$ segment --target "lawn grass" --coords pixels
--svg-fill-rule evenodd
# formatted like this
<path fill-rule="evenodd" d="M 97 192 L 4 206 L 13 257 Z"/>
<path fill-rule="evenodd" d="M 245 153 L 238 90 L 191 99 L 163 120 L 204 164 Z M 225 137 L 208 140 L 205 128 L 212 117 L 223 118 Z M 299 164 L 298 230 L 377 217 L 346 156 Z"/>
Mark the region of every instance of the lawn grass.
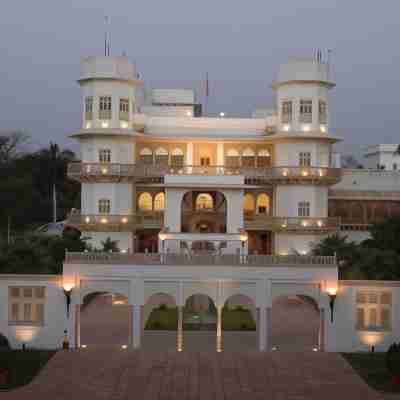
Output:
<path fill-rule="evenodd" d="M 9 371 L 8 381 L 6 385 L 0 385 L 0 390 L 9 390 L 28 384 L 48 362 L 55 353 L 55 351 L 30 350 L 24 351 L 18 350 L 0 351 L 0 369 L 4 368 Z"/>
<path fill-rule="evenodd" d="M 391 380 L 392 378 L 386 367 L 386 360 L 385 362 L 386 353 L 343 353 L 342 355 L 350 364 L 354 369 L 364 380 L 370 387 L 380 392 L 395 393 L 400 393 L 400 387 L 392 384 Z"/>
<path fill-rule="evenodd" d="M 222 315 L 222 329 L 228 331 L 253 331 L 257 328 L 249 310 L 243 309 L 232 309 L 224 308 Z M 176 307 L 161 308 L 156 308 L 152 310 L 145 327 L 146 330 L 169 330 L 176 331 L 178 322 L 178 313 Z M 198 323 L 183 323 L 183 330 L 216 330 L 216 324 L 207 322 L 202 324 Z M 191 314 L 189 313 L 185 313 L 185 318 Z"/>

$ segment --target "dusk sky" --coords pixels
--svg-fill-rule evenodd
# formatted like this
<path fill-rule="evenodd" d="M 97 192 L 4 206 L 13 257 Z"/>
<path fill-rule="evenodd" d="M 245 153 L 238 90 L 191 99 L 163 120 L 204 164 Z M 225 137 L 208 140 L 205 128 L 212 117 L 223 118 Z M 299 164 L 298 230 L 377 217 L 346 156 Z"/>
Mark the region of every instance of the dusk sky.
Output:
<path fill-rule="evenodd" d="M 333 91 L 330 104 L 332 129 L 335 134 L 344 138 L 344 143 L 336 148 L 346 154 L 353 152 L 361 154 L 360 146 L 376 143 L 399 143 L 400 114 L 399 110 L 400 74 L 399 26 L 400 2 L 388 0 L 383 2 L 366 0 L 338 1 L 327 0 L 240 1 L 217 0 L 185 1 L 171 0 L 167 1 L 41 0 L 3 0 L 0 18 L 0 104 L 0 130 L 23 130 L 30 134 L 33 147 L 45 145 L 51 140 L 77 150 L 77 145 L 67 136 L 80 126 L 80 93 L 76 80 L 79 76 L 81 56 L 103 54 L 104 15 L 109 15 L 113 55 L 119 55 L 125 52 L 136 64 L 148 87 L 178 87 L 199 89 L 201 81 L 209 71 L 211 93 L 208 110 L 213 113 L 223 111 L 229 116 L 249 116 L 254 109 L 273 106 L 273 95 L 269 85 L 276 76 L 279 65 L 292 56 L 310 56 L 315 48 L 332 49 L 332 70 L 337 86 Z"/>

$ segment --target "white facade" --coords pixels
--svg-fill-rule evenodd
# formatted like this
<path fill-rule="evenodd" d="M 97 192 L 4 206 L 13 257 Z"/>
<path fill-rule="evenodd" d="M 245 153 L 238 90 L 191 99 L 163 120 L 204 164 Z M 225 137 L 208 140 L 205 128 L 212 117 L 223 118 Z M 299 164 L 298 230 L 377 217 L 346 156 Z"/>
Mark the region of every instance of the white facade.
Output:
<path fill-rule="evenodd" d="M 372 145 L 367 147 L 364 155 L 366 168 L 373 169 L 396 170 L 400 170 L 400 155 L 398 152 L 399 144 L 379 144 L 377 145 Z"/>

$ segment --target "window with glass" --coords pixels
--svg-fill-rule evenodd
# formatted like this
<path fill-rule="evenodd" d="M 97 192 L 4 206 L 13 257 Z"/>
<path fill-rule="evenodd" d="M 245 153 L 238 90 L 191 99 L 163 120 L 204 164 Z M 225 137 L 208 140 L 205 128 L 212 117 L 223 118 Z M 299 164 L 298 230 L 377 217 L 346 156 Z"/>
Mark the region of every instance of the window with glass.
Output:
<path fill-rule="evenodd" d="M 154 198 L 154 210 L 157 211 L 163 211 L 165 208 L 165 196 L 163 192 L 159 192 Z"/>
<path fill-rule="evenodd" d="M 255 154 L 253 150 L 249 148 L 248 148 L 244 150 L 242 154 L 242 166 L 245 167 L 255 167 Z"/>
<path fill-rule="evenodd" d="M 169 155 L 168 150 L 162 147 L 161 147 L 157 149 L 155 153 L 155 163 L 158 165 L 168 165 L 169 159 Z"/>
<path fill-rule="evenodd" d="M 271 156 L 269 151 L 265 149 L 264 150 L 260 150 L 258 153 L 257 160 L 257 167 L 263 168 L 270 167 L 271 165 Z"/>
<path fill-rule="evenodd" d="M 269 199 L 270 200 L 268 195 L 264 193 L 260 194 L 259 194 L 257 198 L 257 213 L 260 214 L 269 214 L 270 203 Z"/>
<path fill-rule="evenodd" d="M 140 211 L 152 211 L 153 207 L 152 206 L 152 197 L 150 193 L 146 192 L 142 193 L 141 193 L 138 199 L 138 207 Z"/>
<path fill-rule="evenodd" d="M 88 120 L 92 120 L 93 118 L 93 97 L 91 96 L 89 96 L 85 98 L 85 119 Z"/>
<path fill-rule="evenodd" d="M 200 160 L 200 165 L 204 167 L 209 166 L 210 166 L 210 158 L 208 157 L 201 157 Z"/>
<path fill-rule="evenodd" d="M 196 199 L 196 210 L 212 210 L 213 208 L 213 198 L 210 194 L 206 193 L 202 193 L 198 195 Z"/>
<path fill-rule="evenodd" d="M 286 100 L 282 102 L 281 113 L 282 123 L 288 123 L 292 122 L 292 101 L 288 101 Z"/>
<path fill-rule="evenodd" d="M 177 148 L 173 150 L 171 156 L 171 165 L 174 167 L 183 167 L 184 163 L 184 155 L 183 151 L 179 148 Z"/>
<path fill-rule="evenodd" d="M 298 203 L 298 216 L 301 217 L 309 217 L 310 215 L 310 202 L 306 201 L 302 201 Z"/>
<path fill-rule="evenodd" d="M 309 152 L 300 152 L 299 155 L 299 165 L 302 167 L 307 167 L 311 166 L 311 153 Z"/>
<path fill-rule="evenodd" d="M 120 99 L 119 108 L 119 119 L 122 121 L 129 121 L 129 115 L 130 107 L 130 103 L 128 98 L 122 98 Z"/>
<path fill-rule="evenodd" d="M 381 292 L 375 291 L 357 291 L 356 296 L 356 330 L 373 330 L 380 329 L 389 331 L 391 330 L 392 300 L 392 294 L 388 291 Z"/>
<path fill-rule="evenodd" d="M 101 96 L 99 100 L 99 119 L 103 120 L 107 120 L 111 119 L 112 111 L 112 100 L 111 96 Z"/>
<path fill-rule="evenodd" d="M 29 324 L 42 325 L 44 322 L 45 293 L 45 287 L 34 286 L 26 287 L 18 287 L 14 286 L 9 288 L 9 324 Z"/>
<path fill-rule="evenodd" d="M 146 147 L 140 150 L 140 157 L 139 155 L 140 161 L 141 163 L 146 164 L 148 165 L 153 164 L 153 153 L 151 149 Z"/>
<path fill-rule="evenodd" d="M 225 165 L 228 167 L 239 167 L 240 163 L 240 161 L 239 152 L 235 149 L 232 149 L 228 150 L 225 161 Z"/>
<path fill-rule="evenodd" d="M 110 163 L 111 161 L 111 150 L 109 149 L 100 149 L 99 152 L 99 162 L 102 163 Z"/>
<path fill-rule="evenodd" d="M 327 105 L 326 101 L 322 100 L 319 100 L 319 123 L 322 124 L 326 124 L 327 122 Z"/>
<path fill-rule="evenodd" d="M 110 214 L 111 208 L 111 201 L 108 199 L 99 199 L 98 204 L 98 210 L 99 214 Z"/>
<path fill-rule="evenodd" d="M 312 100 L 300 100 L 300 122 L 305 123 L 311 123 L 312 121 Z"/>

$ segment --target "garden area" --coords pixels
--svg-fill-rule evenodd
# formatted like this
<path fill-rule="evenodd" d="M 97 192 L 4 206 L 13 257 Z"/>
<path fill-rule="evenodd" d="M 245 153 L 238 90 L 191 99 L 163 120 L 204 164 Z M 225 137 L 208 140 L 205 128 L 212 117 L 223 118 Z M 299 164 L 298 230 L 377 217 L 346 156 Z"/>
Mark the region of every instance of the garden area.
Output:
<path fill-rule="evenodd" d="M 28 350 L 24 351 L 20 350 L 0 350 L 0 390 L 10 390 L 30 383 L 39 372 L 47 363 L 55 353 L 55 351 L 50 351 Z"/>

